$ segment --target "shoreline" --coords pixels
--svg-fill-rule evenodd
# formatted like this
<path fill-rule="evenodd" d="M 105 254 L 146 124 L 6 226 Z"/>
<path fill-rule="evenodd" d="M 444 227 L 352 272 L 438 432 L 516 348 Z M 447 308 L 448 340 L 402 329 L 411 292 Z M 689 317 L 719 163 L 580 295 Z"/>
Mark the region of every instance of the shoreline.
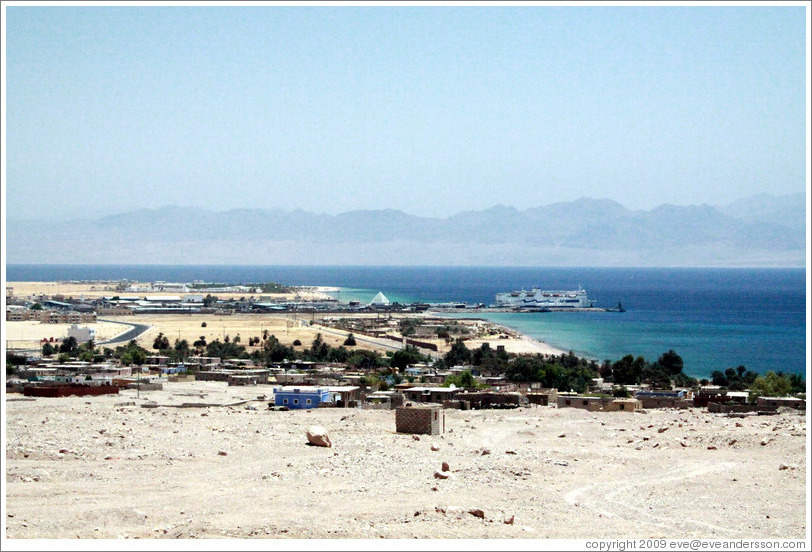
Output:
<path fill-rule="evenodd" d="M 273 330 L 284 343 L 298 338 L 306 344 L 314 337 L 301 326 L 293 335 L 285 320 L 308 317 L 306 313 L 293 313 L 278 315 L 233 313 L 228 315 L 167 314 L 103 315 L 105 320 L 84 324 L 98 329 L 97 339 L 101 342 L 113 340 L 121 334 L 120 324 L 146 324 L 150 328 L 136 339 L 149 349 L 151 339 L 160 332 L 191 341 L 204 334 L 209 339 L 225 337 L 227 325 L 229 333 L 246 334 L 260 333 L 264 327 Z M 510 326 L 478 316 L 474 313 L 428 311 L 424 313 L 397 313 L 397 317 L 430 316 L 461 322 L 479 319 L 497 329 L 497 335 L 487 335 L 465 340 L 466 345 L 471 351 L 488 342 L 493 349 L 504 345 L 506 352 L 513 354 L 538 354 L 558 356 L 569 353 L 568 349 L 547 343 Z M 117 292 L 98 282 L 76 282 L 52 281 L 46 282 L 10 281 L 6 283 L 19 297 L 32 299 L 60 294 L 92 298 Z M 37 349 L 41 337 L 56 337 L 66 331 L 66 326 L 28 322 L 8 322 L 6 345 L 16 349 Z M 317 300 L 361 292 L 373 296 L 373 291 L 333 286 L 291 286 L 298 289 L 292 295 L 307 295 Z M 392 343 L 377 339 L 365 339 L 366 348 L 381 351 L 393 350 Z M 332 345 L 340 345 L 340 335 L 336 332 L 328 338 Z M 202 330 L 200 323 L 207 320 L 212 323 L 212 329 Z M 162 292 L 139 292 L 138 295 L 154 295 Z M 446 352 L 442 346 L 437 353 L 441 356 Z M 359 318 L 368 317 L 371 313 L 360 313 Z M 352 313 L 342 313 L 342 316 L 355 317 Z M 117 326 L 113 332 L 108 328 L 113 325 Z"/>

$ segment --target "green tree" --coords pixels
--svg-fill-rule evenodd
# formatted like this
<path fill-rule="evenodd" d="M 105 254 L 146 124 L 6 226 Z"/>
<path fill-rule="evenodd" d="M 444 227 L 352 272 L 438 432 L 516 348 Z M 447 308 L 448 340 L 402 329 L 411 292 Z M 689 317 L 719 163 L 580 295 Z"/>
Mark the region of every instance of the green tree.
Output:
<path fill-rule="evenodd" d="M 343 363 L 347 361 L 350 356 L 350 352 L 343 346 L 336 348 L 331 348 L 328 354 L 327 360 L 330 362 L 334 362 Z"/>
<path fill-rule="evenodd" d="M 450 367 L 453 366 L 470 364 L 472 359 L 472 353 L 466 346 L 464 342 L 460 339 L 455 342 L 448 353 L 444 357 L 445 364 Z"/>
<path fill-rule="evenodd" d="M 38 302 L 35 302 L 30 308 L 30 310 L 43 310 L 43 306 Z"/>
<path fill-rule="evenodd" d="M 62 342 L 59 347 L 59 353 L 68 353 L 69 355 L 75 352 L 78 348 L 78 344 L 76 338 L 72 336 L 62 339 Z"/>
<path fill-rule="evenodd" d="M 51 343 L 47 342 L 43 344 L 42 351 L 42 355 L 45 356 L 50 356 L 57 352 L 57 348 L 52 345 Z"/>
<path fill-rule="evenodd" d="M 347 360 L 347 364 L 356 369 L 364 369 L 369 370 L 387 366 L 385 359 L 375 352 L 363 349 L 358 349 L 353 351 L 349 358 Z"/>
<path fill-rule="evenodd" d="M 176 339 L 174 344 L 173 351 L 176 360 L 181 361 L 187 358 L 191 355 L 191 350 L 189 346 L 188 341 L 184 339 L 180 340 Z"/>
<path fill-rule="evenodd" d="M 793 387 L 792 382 L 789 377 L 781 373 L 777 373 L 773 371 L 769 371 L 763 376 L 757 376 L 749 388 L 751 397 L 765 396 L 766 397 L 782 397 L 790 395 Z"/>
<path fill-rule="evenodd" d="M 673 376 L 682 373 L 684 365 L 683 360 L 674 350 L 670 350 L 660 356 L 657 362 L 662 367 L 666 374 Z"/>
<path fill-rule="evenodd" d="M 414 345 L 406 345 L 405 347 L 394 352 L 391 357 L 389 362 L 390 366 L 399 370 L 403 370 L 409 366 L 414 364 L 418 364 L 424 362 L 426 358 Z"/>
<path fill-rule="evenodd" d="M 344 346 L 356 346 L 356 340 L 353 333 L 349 333 L 347 337 L 343 343 Z"/>
<path fill-rule="evenodd" d="M 444 386 L 449 386 L 453 383 L 456 387 L 463 388 L 476 388 L 480 386 L 469 369 L 457 374 L 446 377 L 444 381 Z"/>
<path fill-rule="evenodd" d="M 154 340 L 153 345 L 153 349 L 159 350 L 168 349 L 170 346 L 169 340 L 163 333 L 159 333 Z"/>
<path fill-rule="evenodd" d="M 729 367 L 723 372 L 717 370 L 712 372 L 711 376 L 713 384 L 735 391 L 744 391 L 754 382 L 758 375 L 757 373 L 749 370 L 744 366 L 741 365 L 736 368 Z"/>
<path fill-rule="evenodd" d="M 634 385 L 640 383 L 645 365 L 645 359 L 639 355 L 636 359 L 631 355 L 627 355 L 614 363 L 612 367 L 613 381 L 618 384 L 625 385 Z"/>

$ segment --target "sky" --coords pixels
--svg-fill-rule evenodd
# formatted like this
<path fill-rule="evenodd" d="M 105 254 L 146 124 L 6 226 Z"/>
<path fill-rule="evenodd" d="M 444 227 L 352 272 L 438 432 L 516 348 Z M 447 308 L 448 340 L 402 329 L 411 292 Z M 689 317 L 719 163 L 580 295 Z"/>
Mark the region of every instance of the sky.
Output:
<path fill-rule="evenodd" d="M 175 205 L 221 210 L 246 207 L 336 213 L 359 209 L 399 209 L 414 215 L 442 217 L 501 204 L 523 209 L 586 197 L 614 199 L 631 209 L 650 209 L 662 204 L 723 204 L 758 193 L 780 195 L 807 190 L 806 95 L 806 9 L 802 6 L 511 6 L 159 6 L 5 6 L 5 213 L 8 218 L 69 219 Z"/>

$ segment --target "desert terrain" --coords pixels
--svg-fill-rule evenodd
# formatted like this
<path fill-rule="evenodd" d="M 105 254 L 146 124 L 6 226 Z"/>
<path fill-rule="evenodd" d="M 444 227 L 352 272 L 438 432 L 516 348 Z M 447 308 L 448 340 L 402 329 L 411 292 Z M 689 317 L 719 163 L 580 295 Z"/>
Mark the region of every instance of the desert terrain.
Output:
<path fill-rule="evenodd" d="M 6 395 L 6 525 L 8 538 L 319 538 L 421 538 L 720 538 L 803 539 L 806 535 L 806 423 L 803 412 L 732 418 L 698 409 L 608 413 L 535 406 L 511 410 L 445 411 L 445 434 L 432 436 L 396 434 L 394 411 L 326 408 L 307 411 L 271 411 L 267 404 L 272 386 L 229 387 L 224 382 L 167 382 L 161 391 L 124 390 L 120 395 L 32 399 L 13 394 Z M 325 427 L 332 441 L 331 449 L 307 445 L 306 432 L 311 424 Z M 443 480 L 433 476 L 446 461 L 453 476 Z M 183 403 L 205 403 L 232 406 L 174 407 Z M 147 401 L 159 404 L 157 408 L 142 408 Z"/>

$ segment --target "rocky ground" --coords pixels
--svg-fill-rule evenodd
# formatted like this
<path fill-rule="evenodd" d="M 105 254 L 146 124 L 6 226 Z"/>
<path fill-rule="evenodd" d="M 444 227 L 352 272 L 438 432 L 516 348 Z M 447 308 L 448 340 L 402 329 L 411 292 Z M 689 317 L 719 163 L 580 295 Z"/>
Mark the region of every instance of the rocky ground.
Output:
<path fill-rule="evenodd" d="M 8 538 L 517 538 L 804 538 L 806 534 L 806 421 L 803 414 L 784 412 L 778 415 L 731 418 L 698 410 L 652 410 L 646 413 L 600 413 L 537 406 L 513 410 L 447 411 L 444 435 L 415 437 L 395 433 L 394 411 L 346 409 L 276 412 L 261 400 L 227 406 L 142 408 L 147 399 L 162 405 L 189 403 L 227 404 L 271 394 L 271 386 L 237 388 L 218 382 L 177 382 L 137 398 L 134 390 L 114 396 L 25 400 L 19 395 L 6 395 L 6 525 Z M 311 424 L 326 427 L 333 447 L 308 446 L 305 432 Z M 445 461 L 452 475 L 447 480 L 434 477 Z"/>

